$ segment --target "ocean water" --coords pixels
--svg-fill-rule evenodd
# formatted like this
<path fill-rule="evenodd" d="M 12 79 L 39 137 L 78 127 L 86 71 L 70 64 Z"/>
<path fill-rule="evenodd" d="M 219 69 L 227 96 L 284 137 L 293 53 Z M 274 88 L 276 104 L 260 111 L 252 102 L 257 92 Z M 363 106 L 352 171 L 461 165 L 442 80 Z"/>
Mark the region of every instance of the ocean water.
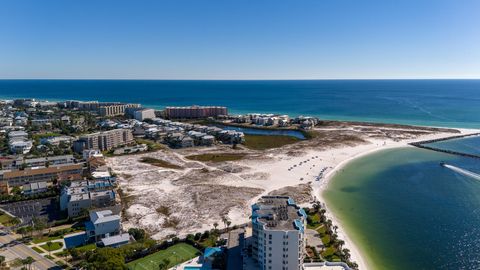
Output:
<path fill-rule="evenodd" d="M 480 181 L 438 165 L 443 162 L 480 174 L 479 160 L 450 155 L 417 148 L 406 148 L 383 151 L 353 161 L 335 176 L 324 195 L 328 205 L 340 219 L 355 242 L 364 252 L 370 264 L 376 269 L 480 269 Z M 326 119 L 351 120 L 454 127 L 480 128 L 480 80 L 385 80 L 311 81 L 173 81 L 67 80 L 0 80 L 0 98 L 34 97 L 39 99 L 58 100 L 68 99 L 133 102 L 156 108 L 172 105 L 227 105 L 232 113 L 258 112 L 316 116 Z M 440 143 L 442 148 L 463 151 L 477 151 L 480 142 L 475 138 Z"/>
<path fill-rule="evenodd" d="M 440 149 L 457 151 L 463 153 L 476 155 L 480 156 L 480 136 L 473 136 L 471 137 L 467 137 L 458 139 L 454 139 L 445 141 L 442 141 L 426 144 L 425 145 L 433 147 Z"/>
<path fill-rule="evenodd" d="M 480 127 L 480 80 L 316 80 L 294 81 L 173 81 L 151 80 L 0 80 L 0 98 L 30 97 L 54 100 L 70 99 L 133 102 L 156 108 L 162 108 L 169 105 L 220 105 L 227 106 L 234 113 L 260 112 L 265 113 L 284 113 L 292 115 L 311 115 L 327 119 L 350 120 L 456 127 Z"/>
<path fill-rule="evenodd" d="M 324 194 L 327 204 L 344 225 L 348 233 L 365 255 L 368 263 L 376 269 L 480 269 L 480 180 L 460 174 L 451 169 L 440 166 L 441 161 L 475 173 L 480 173 L 480 164 L 478 159 L 466 158 L 412 147 L 381 151 L 351 162 L 333 178 Z"/>

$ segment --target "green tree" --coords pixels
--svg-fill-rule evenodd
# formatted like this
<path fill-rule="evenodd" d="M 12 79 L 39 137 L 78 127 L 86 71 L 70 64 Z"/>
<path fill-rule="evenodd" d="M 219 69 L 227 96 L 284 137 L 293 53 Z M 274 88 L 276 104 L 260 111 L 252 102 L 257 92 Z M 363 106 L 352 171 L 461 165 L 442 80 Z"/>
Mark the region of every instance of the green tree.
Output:
<path fill-rule="evenodd" d="M 31 257 L 29 255 L 28 257 L 22 260 L 21 261 L 24 266 L 28 266 L 28 269 L 31 270 L 31 266 L 35 261 L 36 260 Z"/>
<path fill-rule="evenodd" d="M 86 259 L 88 263 L 86 269 L 97 270 L 97 269 L 108 270 L 126 270 L 127 268 L 125 261 L 125 257 L 122 251 L 118 249 L 108 247 L 106 248 L 101 248 L 97 249 L 93 252 L 88 253 Z"/>
<path fill-rule="evenodd" d="M 128 231 L 128 233 L 134 237 L 136 241 L 142 241 L 146 239 L 147 238 L 147 234 L 146 234 L 145 230 L 137 228 L 130 228 Z"/>
<path fill-rule="evenodd" d="M 5 264 L 5 257 L 4 256 L 0 256 L 0 266 L 4 266 Z"/>
<path fill-rule="evenodd" d="M 43 218 L 34 217 L 32 220 L 33 226 L 33 231 L 41 233 L 47 226 L 46 220 Z"/>
<path fill-rule="evenodd" d="M 46 244 L 48 248 L 49 254 L 51 257 L 51 251 L 53 244 L 54 243 L 50 241 L 49 240 Z"/>
<path fill-rule="evenodd" d="M 169 269 L 170 260 L 168 259 L 163 259 L 165 260 L 161 260 L 163 261 L 159 263 L 159 270 L 165 270 Z"/>

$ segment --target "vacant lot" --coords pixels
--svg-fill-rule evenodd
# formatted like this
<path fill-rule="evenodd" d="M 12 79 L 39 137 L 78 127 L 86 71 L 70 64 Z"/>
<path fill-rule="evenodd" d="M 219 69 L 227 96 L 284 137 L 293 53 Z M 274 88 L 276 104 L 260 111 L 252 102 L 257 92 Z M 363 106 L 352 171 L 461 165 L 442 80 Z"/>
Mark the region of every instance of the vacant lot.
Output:
<path fill-rule="evenodd" d="M 174 169 L 183 169 L 182 167 L 171 163 L 163 160 L 150 157 L 142 157 L 139 161 L 145 163 L 159 167 Z"/>
<path fill-rule="evenodd" d="M 200 254 L 199 250 L 187 244 L 183 243 L 180 243 L 173 246 L 140 259 L 131 262 L 126 265 L 132 270 L 159 270 L 159 263 L 165 260 L 169 260 L 168 268 L 169 268 L 193 258 Z"/>
<path fill-rule="evenodd" d="M 245 135 L 245 141 L 244 145 L 249 148 L 255 150 L 264 150 L 274 148 L 278 148 L 288 144 L 296 143 L 301 140 L 293 136 L 271 135 Z"/>
<path fill-rule="evenodd" d="M 216 162 L 233 161 L 240 160 L 244 158 L 246 154 L 234 153 L 212 153 L 208 154 L 203 154 L 186 156 L 187 159 L 198 161 L 207 162 Z"/>

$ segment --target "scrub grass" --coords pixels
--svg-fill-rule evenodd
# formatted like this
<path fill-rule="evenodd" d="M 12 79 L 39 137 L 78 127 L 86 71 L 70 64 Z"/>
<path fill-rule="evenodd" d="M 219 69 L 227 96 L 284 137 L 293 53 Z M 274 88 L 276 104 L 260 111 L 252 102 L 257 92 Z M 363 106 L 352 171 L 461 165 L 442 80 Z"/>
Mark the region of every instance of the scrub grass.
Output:
<path fill-rule="evenodd" d="M 233 161 L 240 160 L 244 158 L 246 154 L 232 153 L 220 153 L 216 154 L 203 154 L 186 156 L 187 159 L 198 161 L 207 162 L 216 162 Z"/>
<path fill-rule="evenodd" d="M 155 166 L 164 168 L 177 169 L 183 169 L 183 167 L 176 165 L 166 161 L 150 157 L 142 157 L 139 161 L 143 163 L 146 163 Z"/>
<path fill-rule="evenodd" d="M 293 136 L 273 135 L 253 135 L 245 134 L 245 142 L 244 144 L 247 148 L 255 150 L 264 150 L 268 149 L 277 148 L 300 141 L 301 140 Z"/>

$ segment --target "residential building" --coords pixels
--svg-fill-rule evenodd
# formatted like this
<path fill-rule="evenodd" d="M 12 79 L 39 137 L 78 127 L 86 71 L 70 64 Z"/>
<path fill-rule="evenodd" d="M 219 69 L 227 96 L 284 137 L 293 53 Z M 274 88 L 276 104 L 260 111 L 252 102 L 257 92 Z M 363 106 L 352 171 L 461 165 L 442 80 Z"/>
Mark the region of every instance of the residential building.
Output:
<path fill-rule="evenodd" d="M 91 149 L 89 150 L 83 150 L 82 152 L 82 156 L 84 160 L 87 160 L 93 157 L 103 157 L 103 155 L 100 150 L 97 150 Z"/>
<path fill-rule="evenodd" d="M 52 145 L 59 146 L 60 144 L 69 145 L 71 144 L 74 139 L 73 137 L 69 136 L 54 136 L 52 137 L 42 138 L 40 139 L 40 143 L 46 145 Z"/>
<path fill-rule="evenodd" d="M 33 142 L 30 140 L 20 140 L 17 139 L 13 140 L 9 140 L 9 147 L 12 152 L 16 154 L 28 154 L 33 146 Z"/>
<path fill-rule="evenodd" d="M 105 210 L 101 211 L 90 211 L 90 221 L 85 222 L 86 228 L 86 236 L 88 242 L 100 242 L 100 244 L 104 246 L 117 247 L 126 244 L 130 241 L 130 235 L 127 233 L 121 233 L 121 229 L 120 216 L 114 214 L 109 210 Z"/>
<path fill-rule="evenodd" d="M 36 167 L 30 168 L 26 168 L 23 170 L 4 170 L 0 171 L 0 182 L 6 182 L 10 187 L 21 186 L 25 184 L 39 182 L 51 182 L 55 180 L 59 181 L 68 180 L 75 180 L 82 179 L 83 175 L 83 163 L 79 163 L 75 164 L 68 164 L 45 167 L 38 168 Z"/>
<path fill-rule="evenodd" d="M 23 185 L 22 192 L 26 195 L 32 195 L 45 192 L 49 189 L 48 188 L 47 182 L 38 182 L 34 183 L 31 183 Z"/>
<path fill-rule="evenodd" d="M 54 166 L 56 165 L 73 164 L 76 162 L 75 158 L 71 155 L 61 155 L 63 156 L 43 157 L 39 158 L 25 159 L 21 156 L 16 156 L 0 157 L 0 163 L 2 170 L 16 170 L 31 167 L 47 167 L 51 165 Z"/>
<path fill-rule="evenodd" d="M 99 132 L 81 136 L 78 140 L 74 142 L 74 151 L 81 153 L 85 150 L 94 150 L 107 151 L 111 149 L 131 143 L 134 141 L 132 131 L 128 129 L 115 129 L 110 131 Z"/>
<path fill-rule="evenodd" d="M 139 108 L 142 106 L 139 104 L 123 104 L 119 103 L 117 104 L 112 104 L 104 105 L 99 107 L 98 111 L 101 116 L 108 117 L 121 115 L 125 115 L 125 110 L 128 108 Z"/>
<path fill-rule="evenodd" d="M 226 107 L 214 106 L 199 106 L 193 105 L 195 106 L 181 107 L 165 107 L 164 113 L 167 118 L 174 119 L 181 119 L 186 118 L 190 119 L 195 118 L 200 118 L 217 117 L 221 115 L 228 115 L 228 110 Z"/>
<path fill-rule="evenodd" d="M 139 121 L 143 121 L 146 119 L 151 119 L 155 118 L 155 110 L 151 109 L 140 109 L 142 110 L 138 110 L 133 113 L 135 119 Z"/>
<path fill-rule="evenodd" d="M 258 263 L 259 269 L 268 270 L 303 270 L 303 263 L 305 252 L 306 238 L 305 240 L 306 215 L 305 211 L 301 208 L 297 206 L 291 198 L 283 196 L 263 196 L 257 203 L 252 206 L 252 240 L 253 238 L 252 253 L 253 258 Z"/>
<path fill-rule="evenodd" d="M 87 180 L 83 181 L 73 181 L 70 186 L 63 189 L 60 196 L 60 210 L 67 211 L 69 217 L 75 217 L 81 215 L 86 210 L 93 208 L 101 208 L 115 205 L 116 194 L 113 189 L 114 186 L 112 182 L 107 180 Z"/>

